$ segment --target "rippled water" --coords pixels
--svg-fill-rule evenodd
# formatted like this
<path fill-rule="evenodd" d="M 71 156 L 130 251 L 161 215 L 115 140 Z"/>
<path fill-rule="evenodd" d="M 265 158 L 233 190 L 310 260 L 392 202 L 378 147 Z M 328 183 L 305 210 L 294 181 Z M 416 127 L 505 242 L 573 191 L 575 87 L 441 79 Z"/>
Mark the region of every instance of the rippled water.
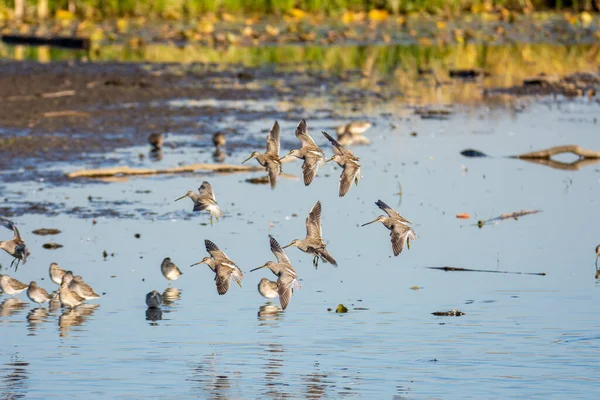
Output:
<path fill-rule="evenodd" d="M 481 106 L 458 111 L 447 120 L 404 118 L 397 103 L 360 111 L 377 125 L 368 132 L 373 146 L 352 148 L 362 161 L 364 179 L 341 200 L 337 195 L 338 168 L 328 165 L 309 188 L 295 179 L 281 179 L 276 190 L 244 182 L 262 173 L 155 176 L 107 183 L 82 181 L 60 186 L 34 181 L 2 184 L 2 195 L 8 205 L 26 201 L 45 201 L 61 210 L 98 209 L 106 217 L 80 218 L 77 212 L 15 217 L 32 252 L 29 262 L 12 275 L 25 282 L 35 280 L 46 289 L 55 289 L 46 273 L 53 260 L 83 276 L 103 297 L 73 311 L 34 307 L 23 294 L 14 299 L 2 295 L 0 309 L 3 344 L 0 351 L 0 387 L 5 398 L 92 397 L 199 398 L 515 398 L 592 398 L 599 390 L 600 289 L 594 278 L 594 248 L 600 241 L 597 218 L 600 193 L 600 163 L 570 172 L 501 157 L 573 142 L 585 148 L 598 149 L 598 103 L 581 100 L 570 102 L 541 101 L 518 112 Z M 293 248 L 287 252 L 303 283 L 285 312 L 276 312 L 257 294 L 256 283 L 269 272 L 248 272 L 273 258 L 268 246 L 269 233 L 285 244 L 305 234 L 304 217 L 317 199 L 323 202 L 323 235 L 340 266 L 320 265 L 316 271 L 309 256 Z M 176 148 L 166 148 L 160 162 L 137 158 L 147 148 L 127 148 L 106 156 L 128 165 L 152 167 L 211 161 L 211 152 L 195 145 L 196 139 L 174 133 L 167 138 Z M 242 289 L 234 285 L 225 296 L 217 296 L 211 271 L 204 266 L 188 267 L 205 256 L 203 239 L 215 241 L 246 273 Z M 382 213 L 373 203 L 381 198 L 413 222 L 418 239 L 398 257 L 392 257 L 388 231 L 379 224 L 359 227 Z M 210 180 L 225 214 L 220 222 L 210 227 L 207 215 L 191 214 L 191 202 L 172 200 Z M 264 133 L 274 121 L 265 119 L 239 124 L 242 135 L 234 138 L 226 163 L 239 164 L 256 146 L 263 147 Z M 475 221 L 522 209 L 541 209 L 541 213 L 478 228 Z M 169 285 L 159 272 L 160 261 L 168 255 L 184 271 L 183 277 Z M 427 268 L 446 266 L 516 272 L 546 272 L 546 276 L 437 271 Z M 164 292 L 167 300 L 159 315 L 149 315 L 144 303 L 145 294 L 154 289 Z M 310 132 L 330 152 L 319 132 L 343 122 L 307 116 Z M 282 152 L 297 144 L 293 134 L 297 121 L 283 120 L 282 125 Z M 459 155 L 464 148 L 476 148 L 497 157 L 470 160 Z M 61 235 L 38 237 L 30 232 L 41 227 L 62 229 Z M 431 312 L 459 309 L 467 314 L 460 317 L 434 317 Z M 88 166 L 83 164 L 43 166 L 68 172 Z M 285 172 L 300 176 L 300 162 L 285 164 Z M 43 250 L 41 244 L 52 241 L 65 245 L 59 250 Z M 328 312 L 342 302 L 350 311 L 345 315 Z M 234 116 L 214 124 L 222 128 L 236 121 Z M 470 220 L 456 219 L 456 213 L 470 212 Z M 194 107 L 194 103 L 183 99 L 173 105 Z M 2 252 L 0 261 L 6 267 L 11 259 Z M 320 105 L 307 106 L 314 113 Z"/>

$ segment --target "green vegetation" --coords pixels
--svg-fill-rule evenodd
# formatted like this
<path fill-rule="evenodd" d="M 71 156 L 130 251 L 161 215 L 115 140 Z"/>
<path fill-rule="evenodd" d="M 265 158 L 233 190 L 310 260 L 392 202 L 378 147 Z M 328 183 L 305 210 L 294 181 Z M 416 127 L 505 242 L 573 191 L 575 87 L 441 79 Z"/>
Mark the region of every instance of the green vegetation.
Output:
<path fill-rule="evenodd" d="M 435 14 L 454 14 L 490 11 L 504 8 L 520 11 L 547 10 L 553 9 L 579 12 L 585 10 L 600 10 L 600 0 L 155 0 L 151 1 L 131 0 L 24 0 L 27 15 L 35 15 L 38 8 L 38 2 L 46 3 L 50 15 L 55 15 L 58 10 L 73 10 L 78 17 L 95 18 L 142 16 L 173 19 L 194 17 L 208 13 L 225 13 L 237 15 L 244 14 L 270 14 L 277 15 L 291 13 L 294 9 L 313 14 L 323 14 L 335 17 L 346 12 L 367 12 L 373 10 L 383 10 L 391 14 L 397 14 L 415 12 L 425 12 Z M 4 9 L 6 15 L 10 15 L 16 0 L 0 0 L 0 9 Z"/>

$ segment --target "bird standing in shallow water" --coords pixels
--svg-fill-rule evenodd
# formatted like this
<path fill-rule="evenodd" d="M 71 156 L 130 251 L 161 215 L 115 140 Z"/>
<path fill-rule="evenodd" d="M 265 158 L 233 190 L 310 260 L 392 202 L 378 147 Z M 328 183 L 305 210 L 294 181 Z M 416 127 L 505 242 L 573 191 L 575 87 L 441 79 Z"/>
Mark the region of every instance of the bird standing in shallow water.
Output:
<path fill-rule="evenodd" d="M 324 263 L 328 262 L 337 267 L 337 263 L 334 258 L 330 255 L 326 249 L 326 245 L 323 241 L 322 237 L 321 218 L 321 204 L 319 200 L 310 211 L 306 221 L 306 225 L 307 233 L 305 239 L 298 239 L 294 240 L 288 245 L 283 247 L 284 249 L 291 246 L 294 246 L 304 252 L 314 256 L 313 264 L 317 269 L 318 265 L 319 257 Z"/>
<path fill-rule="evenodd" d="M 217 162 L 223 162 L 225 159 L 225 153 L 224 149 L 226 144 L 226 136 L 221 132 L 217 132 L 212 136 L 213 143 L 215 147 L 215 150 L 212 155 L 213 159 Z"/>
<path fill-rule="evenodd" d="M 382 215 L 373 221 L 361 225 L 364 226 L 377 222 L 381 222 L 385 227 L 391 231 L 390 234 L 394 256 L 398 256 L 402 252 L 405 242 L 410 250 L 410 240 L 416 240 L 416 236 L 411 226 L 411 222 L 407 220 L 379 199 L 375 204 L 382 210 L 388 214 L 388 218 Z"/>
<path fill-rule="evenodd" d="M 72 272 L 68 271 L 64 275 L 59 292 L 59 298 L 62 306 L 72 309 L 83 303 L 85 299 L 78 294 L 69 287 L 73 277 Z"/>
<path fill-rule="evenodd" d="M 150 308 L 156 308 L 160 306 L 162 304 L 163 300 L 161 295 L 158 291 L 154 290 L 146 295 L 146 305 Z"/>
<path fill-rule="evenodd" d="M 173 263 L 169 257 L 167 257 L 162 261 L 161 266 L 161 272 L 165 278 L 169 281 L 170 285 L 170 281 L 178 279 L 182 273 L 177 266 Z"/>
<path fill-rule="evenodd" d="M 7 275 L 0 275 L 0 289 L 6 294 L 11 295 L 15 295 L 21 293 L 29 286 Z"/>
<path fill-rule="evenodd" d="M 282 166 L 279 159 L 280 141 L 280 128 L 278 123 L 276 120 L 267 138 L 267 148 L 265 153 L 260 153 L 255 151 L 245 160 L 242 163 L 246 162 L 253 158 L 256 158 L 259 164 L 265 167 L 268 174 L 271 189 L 275 188 L 278 175 L 282 173 Z"/>
<path fill-rule="evenodd" d="M 598 260 L 600 257 L 600 246 L 599 244 L 596 248 L 596 267 L 598 267 Z"/>
<path fill-rule="evenodd" d="M 357 157 L 349 150 L 340 145 L 335 139 L 325 132 L 322 132 L 325 137 L 333 144 L 334 155 L 326 162 L 335 161 L 343 170 L 340 177 L 339 188 L 339 197 L 343 197 L 350 189 L 353 182 L 358 186 L 358 181 L 361 176 L 360 173 L 360 169 L 359 158 Z"/>
<path fill-rule="evenodd" d="M 370 140 L 362 134 L 372 126 L 371 122 L 365 121 L 353 121 L 349 123 L 338 127 L 336 130 L 338 140 L 342 145 L 365 144 L 370 144 Z"/>
<path fill-rule="evenodd" d="M 277 241 L 270 235 L 270 247 L 278 262 L 269 261 L 262 266 L 251 270 L 251 272 L 263 268 L 269 268 L 278 278 L 276 285 L 276 289 L 282 309 L 285 310 L 290 302 L 293 292 L 293 288 L 300 289 L 300 284 L 297 278 L 296 272 L 292 266 L 289 259 Z M 259 291 L 264 297 L 271 298 L 275 298 L 273 291 L 274 287 L 272 286 L 273 282 L 263 278 L 259 284 Z M 263 287 L 264 292 L 260 290 L 263 283 Z"/>
<path fill-rule="evenodd" d="M 151 151 L 156 152 L 160 151 L 162 148 L 164 141 L 163 135 L 160 133 L 153 133 L 149 135 L 148 139 L 148 143 L 149 143 L 151 147 Z"/>
<path fill-rule="evenodd" d="M 178 201 L 188 196 L 194 203 L 193 211 L 202 211 L 207 210 L 210 214 L 210 220 L 211 226 L 213 223 L 213 217 L 215 217 L 218 221 L 222 214 L 221 210 L 217 202 L 211 185 L 205 180 L 201 185 L 199 189 L 199 193 L 197 194 L 191 191 L 189 191 L 183 196 L 174 201 Z"/>
<path fill-rule="evenodd" d="M 303 159 L 304 161 L 302 165 L 304 182 L 307 187 L 314 179 L 317 173 L 318 168 L 320 164 L 325 164 L 325 156 L 323 152 L 315 143 L 308 133 L 306 122 L 303 118 L 296 129 L 296 137 L 301 141 L 302 145 L 300 149 L 293 149 L 285 156 L 280 159 L 280 161 L 290 156 L 293 156 L 299 159 Z"/>
<path fill-rule="evenodd" d="M 233 280 L 241 287 L 241 283 L 243 279 L 244 275 L 240 268 L 222 251 L 211 240 L 205 240 L 206 251 L 210 254 L 212 258 L 206 257 L 191 266 L 194 266 L 200 264 L 207 264 L 215 274 L 215 282 L 218 294 L 223 296 L 228 290 L 230 285 L 230 281 Z"/>
<path fill-rule="evenodd" d="M 7 241 L 0 241 L 0 249 L 4 250 L 15 259 L 11 262 L 11 267 L 16 262 L 15 273 L 18 269 L 19 264 L 22 260 L 25 265 L 28 255 L 29 257 L 30 253 L 25 243 L 22 239 L 18 230 L 15 224 L 11 221 L 3 217 L 0 217 L 0 224 L 6 228 L 12 230 L 14 235 L 12 239 Z"/>
<path fill-rule="evenodd" d="M 49 274 L 53 282 L 60 286 L 62 282 L 62 280 L 64 276 L 67 271 L 61 268 L 54 262 L 50 264 L 49 270 Z"/>
<path fill-rule="evenodd" d="M 95 293 L 91 286 L 90 286 L 83 280 L 81 276 L 77 275 L 78 276 L 73 276 L 73 278 L 69 285 L 70 289 L 86 300 L 98 299 L 101 296 Z"/>
<path fill-rule="evenodd" d="M 266 278 L 262 278 L 258 285 L 258 290 L 261 295 L 266 298 L 270 300 L 275 298 L 279 296 L 278 291 L 278 286 L 277 282 L 273 282 Z"/>
<path fill-rule="evenodd" d="M 28 287 L 27 291 L 27 295 L 30 300 L 38 304 L 42 304 L 51 300 L 51 297 L 45 289 L 37 285 L 36 281 L 31 281 Z"/>

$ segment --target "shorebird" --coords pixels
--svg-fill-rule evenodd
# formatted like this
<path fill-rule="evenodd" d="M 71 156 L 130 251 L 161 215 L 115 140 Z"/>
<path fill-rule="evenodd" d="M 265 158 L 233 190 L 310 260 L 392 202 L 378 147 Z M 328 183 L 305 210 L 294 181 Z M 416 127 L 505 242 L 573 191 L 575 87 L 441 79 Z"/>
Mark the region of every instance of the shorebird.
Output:
<path fill-rule="evenodd" d="M 64 275 L 65 275 L 66 271 L 58 266 L 58 265 L 54 262 L 50 264 L 49 270 L 49 274 L 51 278 L 52 281 L 58 285 L 61 285 L 62 280 Z"/>
<path fill-rule="evenodd" d="M 325 137 L 333 144 L 334 155 L 326 162 L 335 161 L 343 170 L 340 176 L 339 189 L 339 197 L 343 197 L 350 189 L 353 182 L 358 186 L 358 181 L 361 176 L 360 169 L 359 158 L 354 155 L 351 151 L 345 148 L 326 132 L 322 132 Z"/>
<path fill-rule="evenodd" d="M 251 272 L 263 268 L 269 268 L 278 278 L 275 289 L 271 284 L 275 283 L 263 278 L 259 286 L 259 291 L 264 297 L 271 298 L 276 297 L 272 291 L 276 289 L 282 309 L 285 310 L 289 303 L 293 292 L 293 288 L 300 289 L 300 284 L 297 278 L 296 272 L 292 266 L 289 259 L 277 241 L 271 236 L 269 236 L 271 250 L 278 262 L 269 261 L 262 266 L 251 270 Z M 261 290 L 261 285 L 263 281 L 267 281 L 263 288 L 268 289 L 263 293 Z"/>
<path fill-rule="evenodd" d="M 321 216 L 321 204 L 319 200 L 310 211 L 306 221 L 306 227 L 307 233 L 305 239 L 298 239 L 294 240 L 289 244 L 283 247 L 284 249 L 291 246 L 295 246 L 304 252 L 314 256 L 313 264 L 317 269 L 318 265 L 319 257 L 324 263 L 328 262 L 337 267 L 337 261 L 330 255 L 326 249 L 326 245 L 323 241 L 322 237 Z"/>
<path fill-rule="evenodd" d="M 222 214 L 220 207 L 216 201 L 214 193 L 211 185 L 206 181 L 204 181 L 198 190 L 200 192 L 197 194 L 192 191 L 188 191 L 185 195 L 175 200 L 176 201 L 180 200 L 188 196 L 194 203 L 193 211 L 202 211 L 207 210 L 210 214 L 210 220 L 211 226 L 213 223 L 213 217 L 215 217 L 218 221 Z"/>
<path fill-rule="evenodd" d="M 6 294 L 11 295 L 15 295 L 21 293 L 29 286 L 7 275 L 0 275 L 0 287 L 2 291 Z"/>
<path fill-rule="evenodd" d="M 372 125 L 369 121 L 353 121 L 347 124 L 339 126 L 336 130 L 338 140 L 342 145 L 363 144 L 370 144 L 370 140 L 363 135 Z"/>
<path fill-rule="evenodd" d="M 171 260 L 168 256 L 167 258 L 166 258 L 162 261 L 161 266 L 161 271 L 163 275 L 169 282 L 173 280 L 176 280 L 183 274 L 179 269 Z"/>
<path fill-rule="evenodd" d="M 0 217 L 0 225 L 4 226 L 5 228 L 13 230 L 14 235 L 12 239 L 7 241 L 0 241 L 0 249 L 4 250 L 15 259 L 11 262 L 10 268 L 16 262 L 15 272 L 16 270 L 17 272 L 19 264 L 22 261 L 25 265 L 28 255 L 29 257 L 30 253 L 25 243 L 22 239 L 18 230 L 15 224 L 11 221 L 3 217 Z"/>
<path fill-rule="evenodd" d="M 74 291 L 70 288 L 70 284 L 73 278 L 72 272 L 68 271 L 66 272 L 64 277 L 59 290 L 59 297 L 62 307 L 68 307 L 72 309 L 77 306 L 84 302 L 85 299 L 79 295 Z"/>
<path fill-rule="evenodd" d="M 375 204 L 382 210 L 387 213 L 388 217 L 382 215 L 378 217 L 373 221 L 361 225 L 364 226 L 377 222 L 381 222 L 385 227 L 391 231 L 390 234 L 394 256 L 398 256 L 402 252 L 405 242 L 410 250 L 410 240 L 416 240 L 416 236 L 411 226 L 413 224 L 403 217 L 382 201 L 378 200 Z"/>
<path fill-rule="evenodd" d="M 277 282 L 274 282 L 266 278 L 262 278 L 258 285 L 258 290 L 261 295 L 266 298 L 270 300 L 275 298 L 279 296 L 278 290 L 278 286 Z"/>
<path fill-rule="evenodd" d="M 31 281 L 28 287 L 27 291 L 27 295 L 30 300 L 38 304 L 42 304 L 51 300 L 51 297 L 45 289 L 37 285 L 36 281 Z"/>
<path fill-rule="evenodd" d="M 222 251 L 211 240 L 205 240 L 206 251 L 212 256 L 210 257 L 205 257 L 200 261 L 191 265 L 192 266 L 200 264 L 207 264 L 215 274 L 215 282 L 218 294 L 223 296 L 228 290 L 230 285 L 230 281 L 233 280 L 241 287 L 241 283 L 244 275 L 240 268 Z"/>
<path fill-rule="evenodd" d="M 269 181 L 272 189 L 275 188 L 278 175 L 282 173 L 282 166 L 279 159 L 280 141 L 279 139 L 280 135 L 280 126 L 276 120 L 267 138 L 267 146 L 265 154 L 254 151 L 250 156 L 250 157 L 243 161 L 242 164 L 254 158 L 256 158 L 259 164 L 264 167 L 268 173 Z"/>
<path fill-rule="evenodd" d="M 100 298 L 100 295 L 94 292 L 94 290 L 88 284 L 84 282 L 81 276 L 77 275 L 78 276 L 73 276 L 72 280 L 69 284 L 69 288 L 86 300 L 90 300 Z"/>
<path fill-rule="evenodd" d="M 598 266 L 598 260 L 600 257 L 600 244 L 596 247 L 595 251 L 596 249 L 596 260 L 595 265 L 596 263 L 596 269 Z"/>
<path fill-rule="evenodd" d="M 314 179 L 320 164 L 325 164 L 325 156 L 323 152 L 315 143 L 308 133 L 306 122 L 303 118 L 296 129 L 296 137 L 301 141 L 302 145 L 300 149 L 293 149 L 285 156 L 279 159 L 281 161 L 289 156 L 293 156 L 299 159 L 303 159 L 304 161 L 302 167 L 305 186 L 308 186 Z"/>
<path fill-rule="evenodd" d="M 226 143 L 226 139 L 225 135 L 221 132 L 217 132 L 212 136 L 213 143 L 217 150 L 218 150 L 222 147 L 225 147 Z"/>
<path fill-rule="evenodd" d="M 153 151 L 160 151 L 162 148 L 164 141 L 163 135 L 160 133 L 153 133 L 149 135 L 148 140 L 149 145 L 150 144 L 152 152 Z"/>
<path fill-rule="evenodd" d="M 154 290 L 153 291 L 148 293 L 146 296 L 146 305 L 150 308 L 155 308 L 160 307 L 163 301 L 161 294 L 158 291 Z"/>

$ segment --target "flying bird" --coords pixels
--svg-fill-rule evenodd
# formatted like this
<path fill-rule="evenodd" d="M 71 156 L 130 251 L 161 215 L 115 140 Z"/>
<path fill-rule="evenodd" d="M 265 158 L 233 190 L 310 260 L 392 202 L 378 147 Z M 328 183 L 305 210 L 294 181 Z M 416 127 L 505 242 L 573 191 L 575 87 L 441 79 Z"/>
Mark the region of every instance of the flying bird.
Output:
<path fill-rule="evenodd" d="M 279 158 L 280 142 L 280 127 L 277 121 L 276 121 L 273 126 L 267 137 L 267 146 L 265 154 L 255 151 L 245 160 L 242 163 L 246 162 L 255 157 L 259 164 L 263 166 L 268 173 L 269 181 L 272 189 L 275 188 L 278 175 L 282 173 L 282 166 Z"/>
<path fill-rule="evenodd" d="M 0 241 L 0 249 L 2 249 L 12 256 L 14 258 L 10 266 L 12 266 L 16 262 L 15 270 L 16 272 L 21 261 L 25 264 L 28 256 L 31 255 L 25 243 L 21 237 L 19 232 L 15 224 L 11 221 L 3 217 L 0 217 L 0 225 L 4 226 L 4 227 L 13 231 L 13 238 L 7 241 Z"/>
<path fill-rule="evenodd" d="M 405 243 L 410 250 L 410 240 L 416 240 L 416 235 L 412 228 L 412 223 L 403 217 L 382 201 L 378 200 L 375 204 L 389 216 L 387 217 L 382 215 L 378 217 L 373 221 L 361 225 L 364 226 L 377 222 L 381 222 L 390 232 L 391 239 L 394 256 L 398 256 L 402 251 Z"/>
<path fill-rule="evenodd" d="M 302 145 L 300 149 L 293 149 L 285 156 L 280 159 L 280 161 L 290 156 L 293 156 L 299 159 L 303 159 L 304 161 L 302 165 L 304 182 L 306 186 L 310 185 L 316 175 L 320 164 L 325 164 L 325 156 L 323 152 L 315 143 L 308 133 L 306 121 L 303 118 L 296 129 L 296 137 L 300 140 Z"/>
<path fill-rule="evenodd" d="M 233 280 L 241 287 L 241 283 L 243 279 L 244 275 L 240 268 L 215 244 L 209 240 L 205 240 L 206 251 L 212 256 L 210 257 L 205 257 L 200 261 L 191 265 L 192 266 L 200 264 L 207 264 L 215 274 L 215 282 L 218 294 L 223 295 L 227 292 L 230 286 L 230 281 Z"/>
<path fill-rule="evenodd" d="M 210 223 L 213 224 L 213 217 L 215 217 L 218 221 L 222 214 L 221 210 L 217 202 L 211 184 L 204 180 L 197 192 L 189 191 L 184 195 L 174 201 L 178 201 L 188 196 L 194 203 L 193 211 L 208 211 L 210 214 Z"/>
<path fill-rule="evenodd" d="M 343 170 L 340 176 L 339 189 L 339 197 L 343 197 L 350 189 L 353 182 L 358 186 L 358 181 L 361 177 L 360 170 L 359 158 L 354 155 L 351 151 L 345 148 L 326 132 L 322 132 L 325 137 L 333 144 L 334 155 L 326 162 L 335 161 Z"/>

